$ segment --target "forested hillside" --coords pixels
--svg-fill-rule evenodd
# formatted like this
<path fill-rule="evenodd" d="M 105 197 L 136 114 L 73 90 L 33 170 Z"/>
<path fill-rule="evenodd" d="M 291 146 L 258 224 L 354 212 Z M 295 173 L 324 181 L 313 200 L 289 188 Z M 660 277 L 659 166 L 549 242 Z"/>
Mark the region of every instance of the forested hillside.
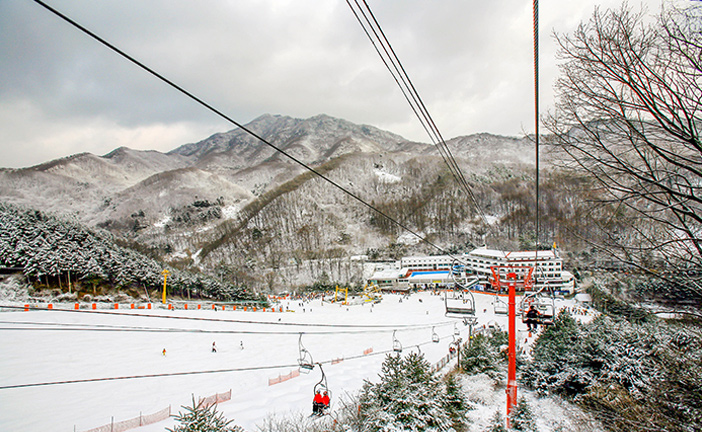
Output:
<path fill-rule="evenodd" d="M 0 203 L 0 266 L 22 269 L 28 281 L 38 287 L 58 287 L 68 289 L 70 282 L 72 291 L 77 293 L 102 294 L 112 290 L 117 290 L 141 296 L 149 290 L 159 289 L 163 284 L 162 270 L 169 269 L 168 288 L 171 295 L 232 300 L 242 298 L 242 290 L 231 285 L 203 275 L 171 268 L 132 249 L 118 245 L 113 236 L 108 233 L 87 229 L 78 222 L 64 219 L 38 211 Z"/>

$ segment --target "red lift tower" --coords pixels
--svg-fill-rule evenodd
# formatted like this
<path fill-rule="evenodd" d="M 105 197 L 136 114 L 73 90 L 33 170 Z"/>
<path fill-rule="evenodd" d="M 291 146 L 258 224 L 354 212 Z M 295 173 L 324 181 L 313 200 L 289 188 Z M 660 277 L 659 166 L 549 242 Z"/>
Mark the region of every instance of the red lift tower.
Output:
<path fill-rule="evenodd" d="M 507 282 L 509 294 L 509 301 L 508 305 L 509 315 L 508 332 L 509 330 L 508 355 L 508 377 L 506 393 L 507 393 L 507 413 L 506 417 L 508 430 L 511 426 L 511 416 L 516 408 L 517 402 L 516 360 L 516 293 L 517 275 L 513 272 L 507 273 Z"/>

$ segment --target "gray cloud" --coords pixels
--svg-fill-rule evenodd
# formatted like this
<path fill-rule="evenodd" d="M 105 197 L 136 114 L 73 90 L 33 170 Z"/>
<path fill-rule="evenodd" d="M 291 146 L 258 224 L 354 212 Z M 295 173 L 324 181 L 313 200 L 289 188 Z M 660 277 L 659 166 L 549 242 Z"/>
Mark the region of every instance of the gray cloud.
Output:
<path fill-rule="evenodd" d="M 204 2 L 155 0 L 108 0 L 104 1 L 54 0 L 51 5 L 244 124 L 265 112 L 304 117 L 323 113 L 388 129 L 411 139 L 427 142 L 427 137 L 344 1 L 320 0 L 292 1 L 277 0 Z M 165 151 L 233 127 L 66 24 L 33 2 L 21 0 L 3 0 L 0 9 L 0 167 L 27 166 L 82 151 L 104 154 L 119 146 Z M 533 130 L 531 1 L 426 0 L 378 1 L 369 3 L 445 138 L 484 131 L 512 135 Z M 595 1 L 567 2 L 551 0 L 541 2 L 541 55 L 542 105 L 547 108 L 554 96 L 550 87 L 557 74 L 551 31 L 568 32 L 591 15 Z M 619 1 L 602 0 L 603 7 L 618 7 Z M 646 0 L 654 13 L 658 2 Z"/>

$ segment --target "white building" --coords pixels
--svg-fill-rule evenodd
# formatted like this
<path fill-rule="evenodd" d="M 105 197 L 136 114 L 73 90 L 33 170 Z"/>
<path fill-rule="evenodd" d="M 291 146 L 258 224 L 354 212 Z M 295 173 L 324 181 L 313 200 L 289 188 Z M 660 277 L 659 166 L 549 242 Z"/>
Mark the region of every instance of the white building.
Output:
<path fill-rule="evenodd" d="M 574 289 L 574 278 L 573 274 L 563 269 L 563 264 L 562 260 L 555 251 L 551 250 L 509 252 L 482 248 L 478 248 L 463 256 L 466 260 L 466 267 L 471 269 L 480 280 L 495 286 L 495 274 L 499 274 L 501 282 L 506 281 L 507 273 L 512 272 L 517 275 L 517 279 L 523 281 L 529 276 L 537 282 L 533 288 L 537 290 L 548 284 L 556 291 L 566 291 L 572 293 Z"/>
<path fill-rule="evenodd" d="M 564 269 L 562 260 L 555 251 L 524 251 L 512 252 L 478 248 L 466 254 L 411 257 L 404 257 L 395 263 L 394 267 L 391 271 L 386 264 L 382 271 L 377 271 L 369 278 L 382 287 L 392 287 L 396 289 L 406 289 L 414 283 L 441 285 L 447 285 L 452 280 L 449 271 L 454 263 L 465 265 L 466 274 L 477 276 L 483 285 L 494 288 L 505 283 L 508 273 L 514 273 L 523 287 L 525 279 L 528 285 L 535 280 L 535 285 L 530 289 L 539 289 L 548 284 L 556 291 L 563 291 L 571 293 L 574 291 L 574 276 Z M 495 274 L 499 275 L 499 285 L 495 279 Z M 400 275 L 395 279 L 389 278 L 394 274 Z"/>

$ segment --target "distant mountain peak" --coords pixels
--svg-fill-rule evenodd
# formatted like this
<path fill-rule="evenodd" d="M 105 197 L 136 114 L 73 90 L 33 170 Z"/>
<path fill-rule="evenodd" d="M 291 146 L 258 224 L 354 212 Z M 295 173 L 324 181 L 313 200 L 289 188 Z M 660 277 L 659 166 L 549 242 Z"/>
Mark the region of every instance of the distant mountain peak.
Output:
<path fill-rule="evenodd" d="M 263 114 L 245 125 L 246 129 L 254 133 L 276 148 L 300 157 L 307 163 L 314 163 L 350 152 L 391 151 L 408 140 L 398 135 L 367 125 L 360 125 L 324 114 L 320 114 L 306 119 L 295 118 L 281 115 Z M 226 132 L 213 135 L 202 141 L 181 146 L 168 153 L 194 158 L 194 162 L 209 163 L 214 159 L 222 160 L 227 159 L 235 166 L 259 163 L 271 158 L 280 158 L 275 149 L 239 128 Z"/>

